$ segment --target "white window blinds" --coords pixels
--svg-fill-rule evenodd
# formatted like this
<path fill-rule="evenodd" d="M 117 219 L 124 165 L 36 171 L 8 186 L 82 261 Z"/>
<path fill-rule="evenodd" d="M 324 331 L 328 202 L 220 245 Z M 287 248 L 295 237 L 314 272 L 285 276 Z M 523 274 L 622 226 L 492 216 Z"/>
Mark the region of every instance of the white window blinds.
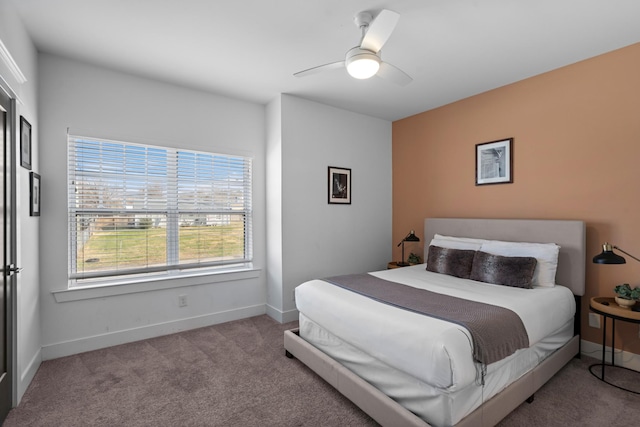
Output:
<path fill-rule="evenodd" d="M 84 279 L 217 266 L 250 262 L 252 257 L 251 158 L 95 139 L 69 135 L 68 140 L 68 157 L 69 279 L 80 282 Z"/>

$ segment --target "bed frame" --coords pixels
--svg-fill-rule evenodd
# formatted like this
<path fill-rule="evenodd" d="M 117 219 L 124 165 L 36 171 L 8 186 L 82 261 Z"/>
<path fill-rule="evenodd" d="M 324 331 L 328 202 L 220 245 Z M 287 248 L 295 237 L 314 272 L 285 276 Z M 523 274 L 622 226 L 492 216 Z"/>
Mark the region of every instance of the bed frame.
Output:
<path fill-rule="evenodd" d="M 525 401 L 532 401 L 534 393 L 574 357 L 580 354 L 580 300 L 585 290 L 586 235 L 584 222 L 567 220 L 471 219 L 456 218 L 426 218 L 424 225 L 425 250 L 436 233 L 451 236 L 543 243 L 554 242 L 560 245 L 558 268 L 556 282 L 571 289 L 576 299 L 576 314 L 574 326 L 574 337 L 540 364 L 479 407 L 459 422 L 456 427 L 493 426 Z M 297 329 L 284 332 L 284 346 L 288 357 L 295 357 L 311 369 L 380 424 L 384 426 L 415 426 L 428 427 L 428 424 L 342 365 L 299 337 Z"/>

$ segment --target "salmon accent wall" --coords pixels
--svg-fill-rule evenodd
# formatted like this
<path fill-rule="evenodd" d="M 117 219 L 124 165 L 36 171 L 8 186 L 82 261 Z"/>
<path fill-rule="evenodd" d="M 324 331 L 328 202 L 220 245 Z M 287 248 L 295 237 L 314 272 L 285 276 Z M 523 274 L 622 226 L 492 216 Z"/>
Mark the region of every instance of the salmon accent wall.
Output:
<path fill-rule="evenodd" d="M 406 118 L 393 123 L 393 241 L 397 244 L 412 228 L 423 241 L 423 218 L 430 217 L 575 219 L 586 221 L 587 229 L 586 293 L 582 303 L 582 339 L 596 343 L 601 343 L 602 331 L 588 326 L 589 299 L 594 296 L 613 296 L 614 285 L 626 282 L 634 286 L 640 285 L 640 264 L 629 257 L 625 265 L 595 265 L 590 259 L 601 252 L 601 244 L 607 240 L 640 258 L 640 43 Z M 513 184 L 475 186 L 475 144 L 513 137 Z M 640 355 L 638 324 L 616 322 L 616 347 Z M 422 243 L 405 246 L 405 253 L 422 251 Z M 394 245 L 394 260 L 400 260 L 400 249 Z"/>

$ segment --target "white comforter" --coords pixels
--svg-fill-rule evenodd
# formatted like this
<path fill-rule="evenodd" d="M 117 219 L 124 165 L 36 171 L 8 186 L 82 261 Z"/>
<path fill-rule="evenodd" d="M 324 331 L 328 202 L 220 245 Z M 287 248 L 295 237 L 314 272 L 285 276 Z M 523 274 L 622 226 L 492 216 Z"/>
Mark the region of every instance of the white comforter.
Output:
<path fill-rule="evenodd" d="M 471 339 L 467 330 L 459 325 L 389 306 L 320 280 L 312 280 L 297 287 L 295 292 L 298 310 L 311 320 L 355 347 L 387 364 L 435 387 L 452 391 L 465 387 L 477 379 L 477 371 L 472 358 Z M 380 278 L 444 294 L 500 306 L 510 309 L 519 315 L 525 325 L 531 346 L 562 327 L 575 315 L 575 300 L 570 290 L 562 286 L 550 288 L 522 289 L 488 284 L 425 271 L 425 265 L 408 267 L 370 273 Z"/>

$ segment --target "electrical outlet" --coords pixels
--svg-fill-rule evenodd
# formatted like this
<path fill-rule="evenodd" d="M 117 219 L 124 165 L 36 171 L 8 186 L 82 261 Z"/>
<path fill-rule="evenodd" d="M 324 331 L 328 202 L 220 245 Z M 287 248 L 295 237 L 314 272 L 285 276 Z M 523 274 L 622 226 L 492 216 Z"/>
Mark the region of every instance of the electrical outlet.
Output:
<path fill-rule="evenodd" d="M 600 329 L 600 317 L 598 314 L 594 313 L 589 313 L 589 326 L 592 327 Z"/>
<path fill-rule="evenodd" d="M 188 295 L 179 295 L 178 298 L 178 306 L 180 307 L 184 307 L 188 305 L 187 296 Z"/>

